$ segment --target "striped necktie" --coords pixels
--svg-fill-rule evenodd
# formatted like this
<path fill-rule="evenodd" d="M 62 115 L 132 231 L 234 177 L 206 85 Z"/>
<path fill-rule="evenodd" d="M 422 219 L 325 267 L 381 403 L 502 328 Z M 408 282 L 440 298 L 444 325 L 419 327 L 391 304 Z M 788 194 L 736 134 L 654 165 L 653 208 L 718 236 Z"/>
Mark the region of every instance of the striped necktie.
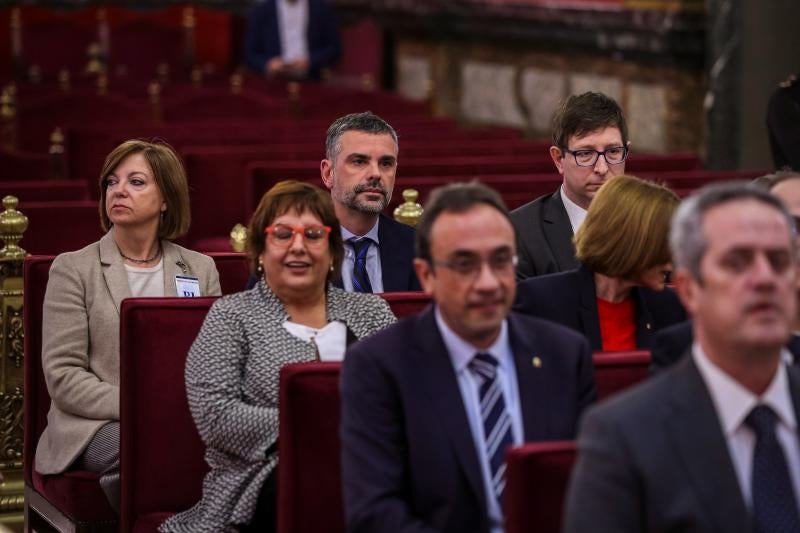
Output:
<path fill-rule="evenodd" d="M 483 423 L 485 442 L 492 487 L 501 509 L 503 509 L 503 499 L 505 484 L 505 453 L 508 447 L 513 444 L 511 421 L 511 417 L 506 408 L 502 390 L 497 375 L 498 360 L 491 355 L 484 353 L 477 353 L 469 363 L 469 367 L 472 372 L 482 378 L 483 381 L 479 389 L 480 410 Z"/>
<path fill-rule="evenodd" d="M 373 242 L 370 238 L 365 237 L 360 239 L 353 238 L 348 241 L 354 251 L 354 261 L 352 277 L 353 287 L 354 292 L 372 293 L 372 289 L 366 267 L 366 259 L 370 244 Z"/>

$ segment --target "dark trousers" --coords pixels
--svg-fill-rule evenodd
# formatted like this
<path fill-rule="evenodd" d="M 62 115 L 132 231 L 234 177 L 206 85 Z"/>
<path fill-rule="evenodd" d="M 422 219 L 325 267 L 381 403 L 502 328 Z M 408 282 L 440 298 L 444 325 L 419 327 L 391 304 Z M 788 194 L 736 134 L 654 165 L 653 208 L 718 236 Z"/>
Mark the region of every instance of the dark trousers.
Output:
<path fill-rule="evenodd" d="M 243 526 L 239 529 L 240 533 L 275 533 L 277 530 L 277 483 L 278 471 L 276 467 L 270 474 L 265 481 L 259 494 L 255 513 L 249 525 Z"/>

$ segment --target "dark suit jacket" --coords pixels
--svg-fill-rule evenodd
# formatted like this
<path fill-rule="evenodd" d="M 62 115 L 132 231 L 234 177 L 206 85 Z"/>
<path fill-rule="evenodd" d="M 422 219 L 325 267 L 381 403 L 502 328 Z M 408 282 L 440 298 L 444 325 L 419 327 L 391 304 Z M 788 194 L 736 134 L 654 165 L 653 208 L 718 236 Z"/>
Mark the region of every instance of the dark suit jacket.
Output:
<path fill-rule="evenodd" d="M 795 170 L 800 170 L 800 82 L 795 80 L 782 83 L 771 96 L 767 108 L 767 123 L 770 143 L 774 164 L 777 169 L 787 166 Z"/>
<path fill-rule="evenodd" d="M 665 328 L 655 333 L 651 350 L 651 374 L 662 371 L 679 361 L 690 349 L 693 342 L 693 330 L 691 321 L 686 321 Z M 794 364 L 800 364 L 800 336 L 792 335 L 786 346 L 794 358 Z"/>
<path fill-rule="evenodd" d="M 308 17 L 307 40 L 310 66 L 308 77 L 312 79 L 319 79 L 321 68 L 333 65 L 338 61 L 341 51 L 341 47 L 336 19 L 332 10 L 326 0 L 308 0 Z M 266 0 L 254 8 L 249 16 L 245 38 L 243 57 L 245 64 L 258 73 L 263 74 L 267 60 L 282 54 L 276 4 L 275 0 Z"/>
<path fill-rule="evenodd" d="M 573 470 L 564 513 L 564 533 L 649 533 L 679 531 L 683 533 L 745 533 L 750 531 L 750 521 L 720 423 L 709 393 L 692 357 L 685 357 L 677 365 L 658 376 L 616 396 L 588 412 L 582 424 L 578 444 L 578 460 Z M 800 413 L 800 368 L 788 367 L 788 377 L 795 413 Z"/>
<path fill-rule="evenodd" d="M 534 278 L 518 283 L 516 300 L 514 309 L 519 312 L 554 321 L 580 332 L 588 338 L 593 351 L 602 351 L 602 342 L 596 300 L 596 289 L 593 272 L 586 265 L 582 265 L 576 270 Z M 654 332 L 667 326 L 686 320 L 685 311 L 675 293 L 669 288 L 659 292 L 637 287 L 631 292 L 635 302 L 637 327 L 636 333 L 637 349 L 649 349 L 652 345 Z"/>
<path fill-rule="evenodd" d="M 510 215 L 517 235 L 519 262 L 517 269 L 517 279 L 521 280 L 529 277 L 575 269 L 578 265 L 575 255 L 572 227 L 558 189 L 555 193 L 541 197 L 512 211 Z"/>
<path fill-rule="evenodd" d="M 418 315 L 412 316 L 350 347 L 344 360 L 341 385 L 342 413 L 341 427 L 343 488 L 347 529 L 351 532 L 457 533 L 488 532 L 489 528 L 484 491 L 478 458 L 455 372 L 436 323 L 432 305 Z M 570 439 L 574 437 L 578 416 L 596 397 L 590 352 L 585 340 L 565 328 L 536 319 L 511 313 L 508 319 L 510 341 L 515 360 L 525 441 Z M 542 364 L 535 368 L 531 362 L 534 355 L 540 358 Z"/>
<path fill-rule="evenodd" d="M 401 223 L 381 214 L 378 227 L 379 253 L 381 264 L 383 286 L 384 292 L 421 291 L 421 287 L 413 266 L 413 260 L 415 256 L 415 247 L 414 243 L 415 231 L 412 227 Z M 333 284 L 339 287 L 344 287 L 340 278 Z"/>
<path fill-rule="evenodd" d="M 379 248 L 384 292 L 420 291 L 421 287 L 413 267 L 413 261 L 415 254 L 414 242 L 415 231 L 412 227 L 398 222 L 386 216 L 381 214 L 378 229 Z M 247 284 L 247 289 L 252 288 L 259 279 L 255 276 L 251 276 Z M 343 281 L 339 279 L 333 282 L 338 288 L 343 288 Z"/>

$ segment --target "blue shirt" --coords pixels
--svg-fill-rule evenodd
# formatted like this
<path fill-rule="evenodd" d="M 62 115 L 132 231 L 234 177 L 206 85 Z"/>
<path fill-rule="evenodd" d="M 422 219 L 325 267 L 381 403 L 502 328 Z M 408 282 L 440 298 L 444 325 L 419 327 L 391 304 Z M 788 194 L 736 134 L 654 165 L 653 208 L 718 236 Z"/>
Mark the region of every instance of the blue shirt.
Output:
<path fill-rule="evenodd" d="M 353 292 L 352 276 L 355 258 L 355 254 L 352 246 L 347 241 L 352 238 L 358 239 L 364 237 L 370 238 L 373 242 L 369 247 L 366 258 L 366 268 L 372 289 L 373 293 L 383 293 L 382 272 L 378 246 L 379 246 L 378 228 L 380 220 L 379 217 L 372 228 L 368 231 L 366 235 L 360 236 L 354 234 L 348 230 L 343 226 L 341 226 L 341 232 L 344 243 L 344 257 L 342 265 L 342 277 L 343 287 L 346 291 Z"/>
<path fill-rule="evenodd" d="M 490 354 L 498 360 L 497 374 L 507 409 L 510 415 L 513 441 L 514 446 L 522 444 L 524 436 L 518 389 L 517 377 L 512 352 L 509 341 L 507 321 L 503 321 L 498 339 L 487 349 L 478 349 L 458 336 L 445 322 L 438 307 L 435 307 L 435 318 L 455 372 L 480 465 L 492 533 L 503 533 L 503 520 L 502 513 L 492 488 L 489 461 L 487 456 L 482 418 L 480 409 L 479 392 L 481 381 L 468 367 L 471 360 L 479 352 Z"/>

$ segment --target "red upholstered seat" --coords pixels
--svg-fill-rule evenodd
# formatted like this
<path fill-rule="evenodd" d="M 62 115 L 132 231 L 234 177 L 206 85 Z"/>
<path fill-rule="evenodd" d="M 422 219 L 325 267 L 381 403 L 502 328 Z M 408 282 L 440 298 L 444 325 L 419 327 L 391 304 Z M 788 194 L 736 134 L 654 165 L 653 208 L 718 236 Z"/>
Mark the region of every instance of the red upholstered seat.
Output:
<path fill-rule="evenodd" d="M 50 406 L 50 399 L 46 386 L 41 364 L 41 352 L 42 336 L 41 328 L 43 300 L 53 256 L 27 256 L 24 262 L 23 271 L 24 280 L 23 311 L 24 337 L 24 433 L 23 458 L 26 499 L 25 506 L 26 518 L 30 524 L 44 517 L 52 523 L 65 527 L 71 524 L 80 530 L 96 526 L 114 531 L 116 524 L 116 513 L 112 510 L 100 488 L 97 474 L 83 471 L 75 471 L 53 476 L 42 476 L 33 469 L 36 445 L 47 423 L 46 416 Z"/>
<path fill-rule="evenodd" d="M 279 425 L 278 516 L 278 530 L 282 533 L 338 533 L 344 531 L 344 524 L 341 489 L 340 448 L 338 429 L 340 417 L 339 384 L 340 363 L 302 363 L 284 366 L 280 375 Z"/>
<path fill-rule="evenodd" d="M 406 316 L 417 313 L 424 309 L 431 301 L 431 297 L 423 292 L 411 291 L 405 292 L 392 292 L 380 294 L 387 302 L 395 315 L 399 319 Z"/>
<path fill-rule="evenodd" d="M 53 178 L 53 165 L 50 156 L 42 153 L 2 150 L 0 150 L 0 186 L 4 191 L 7 187 L 9 182 L 14 182 L 24 180 L 43 180 Z"/>
<path fill-rule="evenodd" d="M 187 509 L 200 500 L 203 478 L 208 469 L 203 457 L 205 447 L 198 434 L 188 408 L 184 382 L 184 369 L 187 354 L 215 298 L 134 298 L 123 301 L 120 316 L 121 432 L 121 531 L 155 531 L 161 517 Z"/>
<path fill-rule="evenodd" d="M 571 469 L 575 459 L 576 449 L 574 441 L 531 443 L 509 450 L 507 457 L 506 486 L 505 492 L 506 504 L 506 533 L 559 533 L 561 529 L 561 519 L 564 499 Z"/>
<path fill-rule="evenodd" d="M 614 352 L 597 352 L 593 354 L 593 358 L 598 395 L 598 400 L 602 400 L 647 378 L 651 359 L 649 350 L 638 350 L 636 351 Z"/>
<path fill-rule="evenodd" d="M 77 181 L 47 180 L 32 180 L 30 181 L 14 181 L 4 182 L 0 181 L 0 197 L 7 195 L 12 195 L 17 197 L 22 202 L 57 201 L 74 200 L 86 200 L 90 197 L 85 183 Z"/>
<path fill-rule="evenodd" d="M 214 260 L 219 274 L 221 289 L 223 295 L 229 294 L 241 291 L 245 289 L 250 273 L 247 259 L 245 253 L 227 252 L 208 253 Z"/>
<path fill-rule="evenodd" d="M 28 253 L 39 254 L 55 254 L 80 249 L 89 244 L 98 240 L 103 234 L 101 227 L 97 201 L 87 200 L 35 202 L 27 202 L 22 199 L 17 209 L 28 217 L 29 225 L 22 238 L 21 245 Z"/>

